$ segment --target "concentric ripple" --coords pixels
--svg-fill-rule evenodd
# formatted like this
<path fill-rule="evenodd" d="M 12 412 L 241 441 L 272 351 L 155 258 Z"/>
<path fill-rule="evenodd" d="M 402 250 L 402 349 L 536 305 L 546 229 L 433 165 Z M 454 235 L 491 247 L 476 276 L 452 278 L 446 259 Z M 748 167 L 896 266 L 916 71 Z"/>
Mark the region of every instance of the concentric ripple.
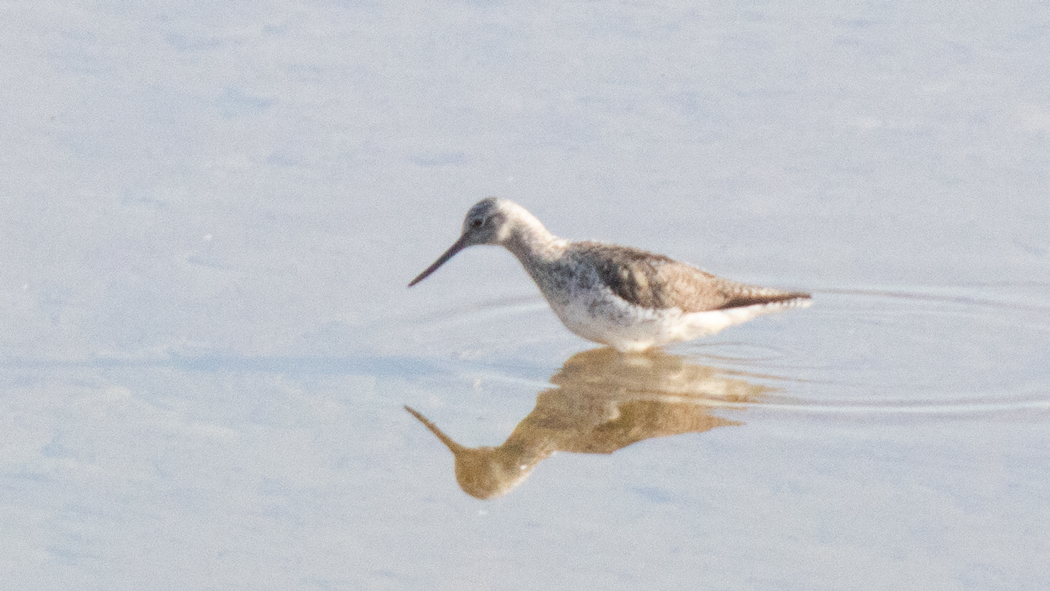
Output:
<path fill-rule="evenodd" d="M 930 414 L 975 414 L 1050 411 L 1050 285 L 1006 284 L 945 287 L 832 288 L 815 291 L 813 307 L 764 318 L 656 354 L 677 357 L 684 364 L 710 368 L 761 387 L 768 393 L 742 405 L 777 412 L 901 415 Z M 538 385 L 557 373 L 574 353 L 595 347 L 564 330 L 539 296 L 488 301 L 410 322 L 414 341 L 428 355 L 457 359 L 457 374 L 483 371 L 488 378 L 519 382 L 524 376 Z M 712 406 L 741 405 L 711 396 Z M 650 379 L 657 390 L 660 380 Z"/>

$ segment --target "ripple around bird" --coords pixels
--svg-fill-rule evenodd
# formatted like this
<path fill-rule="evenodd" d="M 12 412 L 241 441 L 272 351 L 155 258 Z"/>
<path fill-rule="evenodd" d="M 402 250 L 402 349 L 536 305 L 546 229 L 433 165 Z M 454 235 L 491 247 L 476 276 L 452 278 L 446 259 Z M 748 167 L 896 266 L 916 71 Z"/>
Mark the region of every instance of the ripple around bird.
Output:
<path fill-rule="evenodd" d="M 1031 284 L 999 284 L 941 287 L 816 288 L 812 309 L 792 310 L 724 331 L 718 335 L 667 348 L 662 354 L 687 365 L 712 368 L 724 375 L 762 387 L 767 394 L 743 404 L 711 396 L 707 402 L 713 406 L 734 406 L 780 413 L 901 416 L 916 415 L 977 416 L 1050 412 L 1050 286 Z M 596 346 L 574 337 L 562 328 L 539 297 L 516 297 L 465 305 L 401 324 L 411 332 L 415 345 L 424 355 L 455 360 L 443 367 L 455 375 L 483 374 L 487 380 L 529 382 L 541 389 L 575 353 Z"/>

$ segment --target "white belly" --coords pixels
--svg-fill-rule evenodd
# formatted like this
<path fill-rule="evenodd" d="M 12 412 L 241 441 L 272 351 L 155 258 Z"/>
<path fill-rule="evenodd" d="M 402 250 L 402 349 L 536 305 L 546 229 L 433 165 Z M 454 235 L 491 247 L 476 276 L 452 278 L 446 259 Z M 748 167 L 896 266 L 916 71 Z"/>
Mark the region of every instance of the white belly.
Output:
<path fill-rule="evenodd" d="M 798 300 L 684 314 L 679 308 L 649 309 L 630 304 L 609 292 L 595 293 L 595 297 L 580 298 L 578 294 L 568 302 L 562 303 L 550 301 L 551 307 L 564 325 L 576 334 L 586 339 L 611 346 L 623 352 L 634 352 L 716 333 L 724 328 L 744 322 L 760 315 L 794 307 L 807 307 L 810 300 Z"/>

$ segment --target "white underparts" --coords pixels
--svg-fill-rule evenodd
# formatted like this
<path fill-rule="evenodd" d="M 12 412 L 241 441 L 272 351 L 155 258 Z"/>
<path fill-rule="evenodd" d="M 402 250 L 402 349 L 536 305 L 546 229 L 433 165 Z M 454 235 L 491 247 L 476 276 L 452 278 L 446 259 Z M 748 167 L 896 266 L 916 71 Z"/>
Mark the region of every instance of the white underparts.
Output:
<path fill-rule="evenodd" d="M 617 297 L 605 297 L 600 299 L 580 298 L 577 293 L 576 298 L 564 303 L 550 302 L 552 308 L 563 323 L 575 334 L 589 340 L 609 345 L 623 352 L 634 352 L 675 342 L 689 340 L 716 333 L 727 327 L 747 321 L 757 316 L 791 308 L 810 306 L 810 299 L 801 299 L 693 313 L 684 313 L 678 308 L 650 309 L 631 304 Z"/>

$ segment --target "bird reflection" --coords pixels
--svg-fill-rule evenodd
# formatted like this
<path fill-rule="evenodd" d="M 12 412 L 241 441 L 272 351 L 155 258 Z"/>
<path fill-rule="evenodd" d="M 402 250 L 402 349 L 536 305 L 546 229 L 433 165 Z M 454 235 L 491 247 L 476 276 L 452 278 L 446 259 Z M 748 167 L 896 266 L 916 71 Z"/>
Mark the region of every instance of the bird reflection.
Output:
<path fill-rule="evenodd" d="M 505 495 L 523 482 L 536 465 L 557 451 L 608 454 L 641 440 L 691 432 L 704 432 L 718 427 L 744 424 L 710 414 L 713 407 L 750 402 L 770 389 L 720 369 L 692 363 L 685 358 L 655 350 L 640 354 L 622 354 L 608 347 L 578 353 L 570 358 L 550 380 L 555 387 L 540 393 L 533 411 L 519 423 L 508 439 L 501 446 L 469 448 L 456 443 L 427 418 L 409 406 L 404 407 L 438 437 L 454 454 L 456 478 L 461 488 L 470 495 L 482 500 Z"/>

